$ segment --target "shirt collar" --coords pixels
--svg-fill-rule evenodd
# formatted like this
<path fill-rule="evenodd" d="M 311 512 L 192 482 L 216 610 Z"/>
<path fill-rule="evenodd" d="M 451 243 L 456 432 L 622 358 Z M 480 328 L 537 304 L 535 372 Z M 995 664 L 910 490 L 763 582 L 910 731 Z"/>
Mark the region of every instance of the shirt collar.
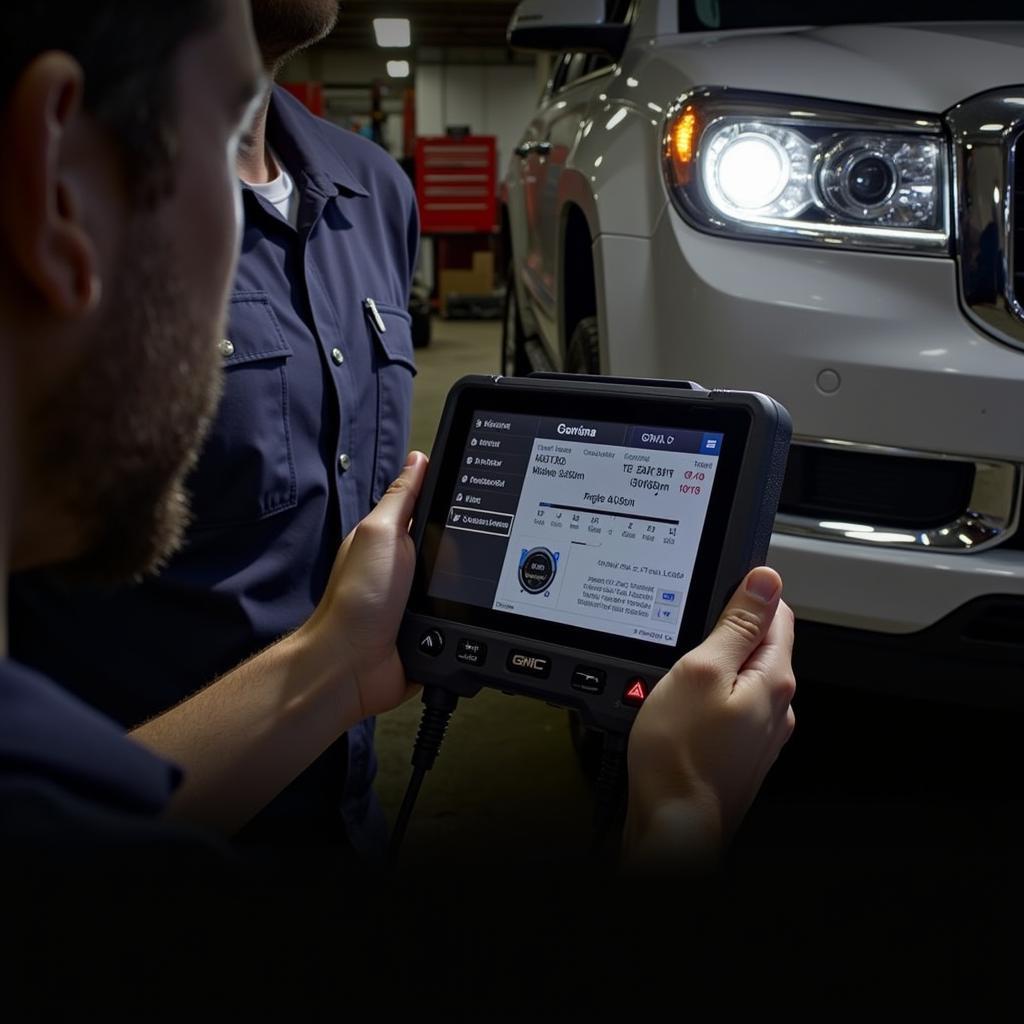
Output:
<path fill-rule="evenodd" d="M 325 129 L 330 127 L 313 115 L 294 97 L 278 85 L 272 91 L 267 120 L 267 140 L 297 182 L 305 180 L 326 195 L 337 195 L 342 192 L 369 198 L 370 193 L 333 146 L 324 140 Z"/>

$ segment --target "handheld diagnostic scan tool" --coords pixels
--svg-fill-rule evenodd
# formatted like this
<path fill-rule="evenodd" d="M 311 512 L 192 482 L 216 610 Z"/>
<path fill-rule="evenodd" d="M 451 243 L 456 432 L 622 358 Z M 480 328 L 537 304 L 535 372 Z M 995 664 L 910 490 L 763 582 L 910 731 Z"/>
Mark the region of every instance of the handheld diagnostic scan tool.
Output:
<path fill-rule="evenodd" d="M 545 374 L 524 377 L 465 376 L 448 396 L 412 528 L 418 556 L 415 578 L 398 646 L 409 678 L 458 696 L 473 696 L 484 686 L 538 698 L 578 711 L 586 725 L 625 735 L 639 708 L 668 667 L 705 637 L 746 571 L 765 560 L 785 468 L 791 431 L 789 413 L 773 400 L 757 393 L 706 390 L 688 383 Z"/>

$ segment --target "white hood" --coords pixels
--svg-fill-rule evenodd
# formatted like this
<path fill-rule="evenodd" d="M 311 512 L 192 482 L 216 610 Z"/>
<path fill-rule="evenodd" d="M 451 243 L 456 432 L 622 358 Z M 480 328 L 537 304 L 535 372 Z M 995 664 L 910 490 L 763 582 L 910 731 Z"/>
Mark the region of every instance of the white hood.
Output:
<path fill-rule="evenodd" d="M 1004 86 L 1024 86 L 1024 22 L 905 25 L 883 24 L 674 36 L 658 39 L 654 47 L 658 57 L 676 66 L 695 85 L 722 86 L 844 101 L 936 114 L 977 93 Z"/>

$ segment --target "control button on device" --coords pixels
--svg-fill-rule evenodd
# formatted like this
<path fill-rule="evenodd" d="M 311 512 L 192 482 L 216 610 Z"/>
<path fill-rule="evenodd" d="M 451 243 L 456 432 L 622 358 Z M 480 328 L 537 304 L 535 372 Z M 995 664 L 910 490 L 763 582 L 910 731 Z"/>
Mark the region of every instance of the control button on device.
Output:
<path fill-rule="evenodd" d="M 599 669 L 582 666 L 578 666 L 572 675 L 571 686 L 577 690 L 591 695 L 601 694 L 604 690 L 606 678 L 606 673 Z"/>
<path fill-rule="evenodd" d="M 485 664 L 487 653 L 487 645 L 479 641 L 465 638 L 459 641 L 456 654 L 457 660 L 466 664 L 477 666 Z"/>
<path fill-rule="evenodd" d="M 551 664 L 550 658 L 522 651 L 513 650 L 509 654 L 507 661 L 507 667 L 510 671 L 526 675 L 530 675 L 541 678 L 547 678 L 550 672 Z"/>
<path fill-rule="evenodd" d="M 622 699 L 623 703 L 639 707 L 646 699 L 650 690 L 647 680 L 642 677 L 637 676 L 629 680 L 624 691 Z"/>
<path fill-rule="evenodd" d="M 445 642 L 443 633 L 437 629 L 431 629 L 424 633 L 419 642 L 419 650 L 423 653 L 430 656 L 437 656 L 443 651 Z"/>

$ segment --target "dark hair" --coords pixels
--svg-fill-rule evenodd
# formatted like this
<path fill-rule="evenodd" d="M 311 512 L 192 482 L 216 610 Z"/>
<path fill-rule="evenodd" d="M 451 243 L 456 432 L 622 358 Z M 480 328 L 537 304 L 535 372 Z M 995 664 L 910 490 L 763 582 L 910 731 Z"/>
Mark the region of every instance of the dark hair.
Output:
<path fill-rule="evenodd" d="M 108 130 L 120 150 L 127 185 L 136 196 L 151 196 L 168 189 L 177 148 L 173 71 L 176 54 L 185 40 L 214 25 L 221 14 L 222 0 L 16 0 L 4 14 L 3 41 L 0 45 L 0 85 L 5 106 L 20 75 L 38 55 L 54 49 L 72 55 L 83 67 L 85 86 L 84 105 Z"/>

